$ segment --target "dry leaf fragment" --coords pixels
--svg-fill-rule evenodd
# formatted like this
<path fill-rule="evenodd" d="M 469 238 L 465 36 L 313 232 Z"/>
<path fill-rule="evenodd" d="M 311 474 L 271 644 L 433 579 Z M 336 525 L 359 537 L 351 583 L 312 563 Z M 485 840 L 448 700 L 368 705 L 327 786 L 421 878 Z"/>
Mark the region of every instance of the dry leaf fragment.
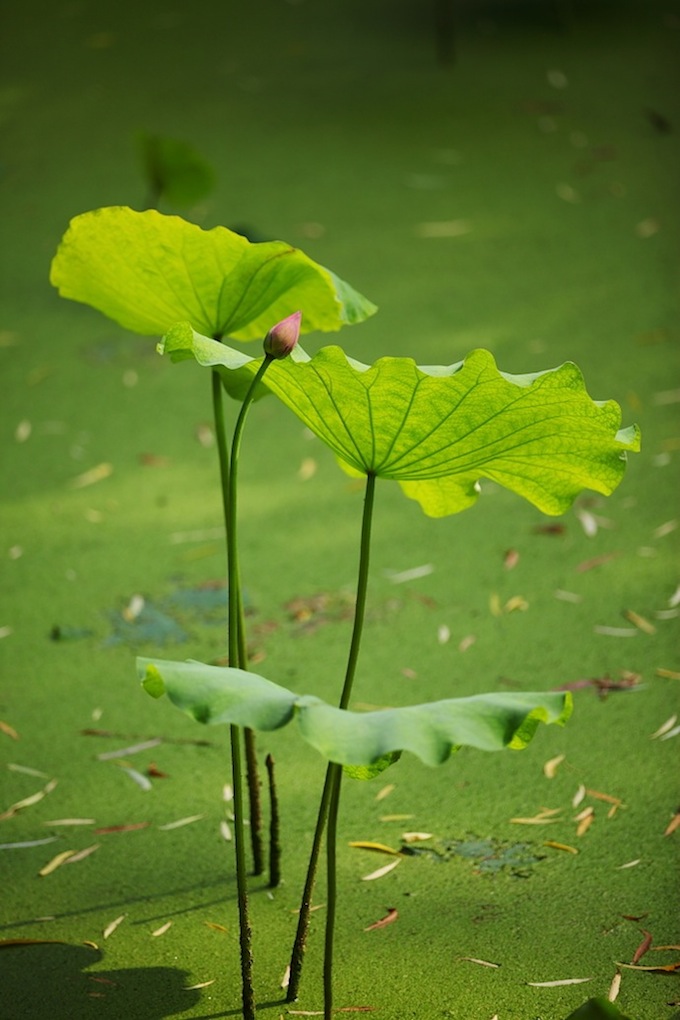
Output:
<path fill-rule="evenodd" d="M 442 645 L 448 643 L 450 639 L 451 635 L 450 628 L 444 624 L 439 626 L 437 636 L 438 643 Z"/>
<path fill-rule="evenodd" d="M 94 844 L 77 852 L 72 853 L 65 862 L 68 864 L 77 863 L 83 860 L 100 848 L 100 844 Z"/>
<path fill-rule="evenodd" d="M 624 616 L 640 630 L 650 635 L 656 634 L 657 629 L 649 620 L 632 610 L 626 610 Z"/>
<path fill-rule="evenodd" d="M 216 979 L 210 979 L 210 980 L 195 984 L 191 986 L 186 986 L 183 990 L 189 991 L 190 990 L 197 990 L 212 985 Z"/>
<path fill-rule="evenodd" d="M 543 846 L 552 848 L 575 854 L 579 853 L 578 849 L 569 845 L 554 841 L 551 840 L 543 842 Z"/>
<path fill-rule="evenodd" d="M 58 836 L 50 836 L 50 837 L 34 840 L 9 843 L 0 844 L 0 850 L 31 848 L 36 846 L 48 844 L 57 840 Z"/>
<path fill-rule="evenodd" d="M 153 937 L 159 937 L 165 934 L 173 924 L 173 921 L 169 921 L 164 924 L 152 932 L 151 935 Z"/>
<path fill-rule="evenodd" d="M 367 931 L 381 929 L 394 922 L 398 919 L 398 910 L 395 908 L 387 908 L 387 914 L 382 918 L 362 930 Z"/>
<path fill-rule="evenodd" d="M 140 788 L 145 792 L 151 791 L 153 787 L 149 778 L 143 774 L 128 765 L 124 762 L 116 762 L 115 764 L 119 765 Z"/>
<path fill-rule="evenodd" d="M 19 735 L 15 729 L 11 725 L 4 721 L 0 719 L 0 731 L 11 738 L 15 740 L 20 740 Z"/>
<path fill-rule="evenodd" d="M 4 812 L 0 816 L 0 820 L 5 820 L 10 818 L 19 811 L 27 807 L 33 806 L 38 803 L 47 795 L 53 791 L 57 784 L 57 780 L 50 780 L 50 782 L 41 790 L 36 793 L 13 804 Z"/>
<path fill-rule="evenodd" d="M 650 735 L 650 739 L 657 739 L 673 729 L 677 721 L 678 715 L 674 714 L 659 727 L 654 733 Z"/>
<path fill-rule="evenodd" d="M 363 849 L 393 856 L 399 856 L 401 852 L 400 851 L 381 843 L 368 841 L 351 841 L 348 845 L 353 848 Z"/>
<path fill-rule="evenodd" d="M 110 476 L 113 472 L 113 466 L 109 463 L 102 463 L 87 471 L 73 479 L 70 484 L 72 488 L 81 488 L 89 486 L 98 482 Z"/>
<path fill-rule="evenodd" d="M 159 831 L 168 831 L 182 827 L 186 825 L 191 824 L 205 817 L 203 814 L 199 814 L 181 818 L 175 821 L 158 826 Z"/>
<path fill-rule="evenodd" d="M 543 982 L 527 982 L 527 984 L 533 987 L 557 987 L 585 983 L 593 979 L 588 977 L 586 978 L 574 978 Z"/>
<path fill-rule="evenodd" d="M 409 844 L 411 843 L 428 840 L 432 838 L 433 834 L 425 832 L 406 832 L 402 834 L 401 838 L 404 842 Z"/>
<path fill-rule="evenodd" d="M 117 825 L 105 827 L 101 827 L 94 830 L 94 834 L 107 834 L 120 833 L 139 830 L 147 827 L 151 824 L 148 822 L 139 822 L 141 823 L 136 823 Z"/>
<path fill-rule="evenodd" d="M 381 816 L 379 820 L 382 822 L 393 822 L 398 821 L 409 820 L 415 817 L 413 814 L 392 814 Z"/>
<path fill-rule="evenodd" d="M 660 739 L 664 741 L 668 740 L 680 735 L 680 726 L 676 726 L 670 730 L 663 735 Z"/>
<path fill-rule="evenodd" d="M 302 461 L 297 473 L 298 477 L 301 481 L 308 481 L 316 474 L 318 467 L 317 461 L 314 458 L 308 457 Z"/>
<path fill-rule="evenodd" d="M 639 961 L 646 953 L 652 945 L 653 937 L 651 933 L 645 929 L 641 929 L 645 937 L 635 951 L 631 963 L 636 965 Z"/>
<path fill-rule="evenodd" d="M 503 611 L 508 614 L 517 611 L 525 611 L 530 607 L 528 602 L 522 595 L 515 595 L 508 600 L 503 607 Z"/>
<path fill-rule="evenodd" d="M 48 774 L 39 770 L 14 763 L 7 763 L 7 767 L 9 770 L 33 776 L 39 778 L 48 778 Z"/>
<path fill-rule="evenodd" d="M 654 530 L 653 535 L 656 538 L 662 538 L 676 530 L 678 526 L 677 518 L 666 522 L 659 526 Z"/>
<path fill-rule="evenodd" d="M 621 981 L 621 975 L 620 971 L 617 971 L 613 978 L 607 995 L 608 1001 L 612 1002 L 616 1001 L 619 993 Z"/>
<path fill-rule="evenodd" d="M 430 239 L 437 238 L 453 238 L 465 235 L 471 231 L 472 227 L 469 220 L 461 219 L 446 221 L 438 221 L 422 222 L 416 225 L 415 230 L 416 235 L 422 238 Z"/>
<path fill-rule="evenodd" d="M 556 589 L 554 593 L 554 597 L 560 600 L 573 603 L 579 603 L 583 601 L 583 596 L 579 594 L 561 589 Z"/>
<path fill-rule="evenodd" d="M 576 832 L 577 837 L 581 837 L 587 832 L 594 820 L 594 813 L 591 813 L 582 818 L 578 825 Z"/>
<path fill-rule="evenodd" d="M 209 928 L 213 930 L 217 931 L 221 933 L 227 933 L 228 929 L 222 924 L 210 921 L 204 921 L 204 925 Z"/>
<path fill-rule="evenodd" d="M 617 870 L 621 870 L 631 868 L 638 865 L 641 861 L 641 859 L 636 859 L 629 862 L 627 862 L 617 867 Z"/>
<path fill-rule="evenodd" d="M 664 832 L 664 836 L 668 836 L 672 834 L 680 825 L 680 812 L 676 812 L 676 813 Z"/>
<path fill-rule="evenodd" d="M 558 767 L 565 759 L 565 754 L 560 754 L 545 762 L 543 768 L 543 772 L 546 777 L 550 779 L 554 778 Z"/>
<path fill-rule="evenodd" d="M 162 743 L 162 738 L 153 738 L 124 748 L 113 751 L 104 752 L 97 755 L 97 760 L 102 761 L 121 759 L 156 747 Z"/>
<path fill-rule="evenodd" d="M 287 965 L 281 980 L 279 987 L 284 990 L 288 988 L 290 981 L 290 976 L 291 970 L 290 965 Z"/>
<path fill-rule="evenodd" d="M 618 797 L 611 795 L 602 792 L 587 788 L 585 793 L 594 798 L 617 806 L 621 806 L 623 802 Z"/>
<path fill-rule="evenodd" d="M 680 971 L 680 961 L 672 964 L 662 965 L 653 965 L 645 966 L 621 963 L 617 961 L 616 964 L 619 967 L 641 971 L 654 972 L 664 972 L 668 973 Z"/>
<path fill-rule="evenodd" d="M 655 674 L 657 676 L 668 679 L 680 680 L 680 671 L 676 671 L 660 667 L 656 669 Z"/>
<path fill-rule="evenodd" d="M 576 568 L 577 573 L 582 573 L 587 572 L 611 561 L 621 555 L 619 552 L 612 552 L 595 557 L 581 562 Z"/>
<path fill-rule="evenodd" d="M 95 819 L 83 818 L 65 818 L 61 819 L 56 819 L 43 822 L 43 825 L 55 827 L 60 826 L 74 826 L 95 824 Z"/>
<path fill-rule="evenodd" d="M 103 938 L 106 939 L 114 932 L 123 921 L 127 915 L 123 914 L 111 922 L 107 925 L 103 932 Z"/>
<path fill-rule="evenodd" d="M 585 785 L 581 784 L 578 789 L 572 800 L 572 807 L 576 808 L 583 800 L 586 794 L 586 790 Z"/>
<path fill-rule="evenodd" d="M 398 857 L 397 859 L 369 874 L 361 877 L 363 881 L 369 881 L 378 879 L 389 873 L 401 863 L 402 858 Z"/>
<path fill-rule="evenodd" d="M 510 819 L 510 823 L 515 824 L 538 825 L 544 825 L 553 823 L 559 821 L 559 819 L 539 815 L 538 816 L 523 818 L 519 817 Z"/>
<path fill-rule="evenodd" d="M 66 862 L 76 851 L 70 850 L 66 850 L 58 854 L 54 857 L 38 872 L 39 876 L 44 877 L 50 874 Z"/>
<path fill-rule="evenodd" d="M 390 581 L 394 584 L 399 584 L 415 580 L 433 573 L 435 568 L 433 564 L 424 564 L 419 566 L 399 572 L 387 571 L 385 572 Z"/>
<path fill-rule="evenodd" d="M 470 962 L 478 965 L 487 967 L 492 968 L 498 968 L 502 965 L 492 962 L 477 958 L 463 956 L 458 958 L 462 962 Z"/>
<path fill-rule="evenodd" d="M 395 784 L 387 784 L 376 794 L 375 801 L 381 801 L 391 794 L 395 788 Z"/>
<path fill-rule="evenodd" d="M 600 625 L 595 625 L 593 628 L 593 632 L 600 635 L 613 637 L 628 638 L 637 636 L 638 630 L 634 628 L 628 628 Z"/>
<path fill-rule="evenodd" d="M 508 570 L 514 569 L 517 565 L 521 556 L 518 551 L 514 549 L 510 549 L 505 552 L 503 562 L 503 566 Z"/>
<path fill-rule="evenodd" d="M 463 653 L 467 651 L 471 647 L 475 644 L 476 640 L 476 635 L 466 635 L 459 643 L 458 647 L 459 651 Z"/>
<path fill-rule="evenodd" d="M 555 816 L 559 814 L 562 809 L 558 808 L 554 809 L 542 808 L 535 816 L 524 818 L 512 818 L 509 822 L 516 824 L 526 824 L 535 825 L 548 824 L 559 821 Z"/>

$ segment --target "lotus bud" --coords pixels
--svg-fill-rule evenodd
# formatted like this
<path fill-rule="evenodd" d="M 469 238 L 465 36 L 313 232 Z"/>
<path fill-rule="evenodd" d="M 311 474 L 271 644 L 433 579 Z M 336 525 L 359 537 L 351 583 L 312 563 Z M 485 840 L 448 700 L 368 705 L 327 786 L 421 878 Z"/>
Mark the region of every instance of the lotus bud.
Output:
<path fill-rule="evenodd" d="M 263 344 L 265 353 L 274 359 L 282 359 L 288 356 L 296 345 L 299 339 L 302 311 L 297 311 L 280 322 L 270 329 L 265 338 Z"/>

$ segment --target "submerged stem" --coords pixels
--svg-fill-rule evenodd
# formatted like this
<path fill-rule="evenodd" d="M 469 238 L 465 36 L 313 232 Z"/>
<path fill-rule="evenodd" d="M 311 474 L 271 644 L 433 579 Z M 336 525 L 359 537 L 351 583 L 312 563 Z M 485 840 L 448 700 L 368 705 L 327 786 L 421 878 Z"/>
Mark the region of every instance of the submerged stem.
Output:
<path fill-rule="evenodd" d="M 324 966 L 324 987 L 326 1000 L 332 1000 L 332 952 L 335 906 L 335 841 L 342 771 L 340 765 L 330 762 L 327 768 L 308 867 L 290 965 L 290 977 L 286 997 L 288 1002 L 294 1001 L 298 995 L 310 918 L 312 897 L 324 831 L 328 819 L 329 830 L 327 850 L 328 900 L 326 931 L 326 954 Z M 339 705 L 340 709 L 346 709 L 349 703 L 359 654 L 365 614 L 370 556 L 370 548 L 376 476 L 370 472 L 367 476 L 362 523 L 358 577 L 353 629 L 344 683 Z M 333 845 L 330 850 L 331 828 Z"/>

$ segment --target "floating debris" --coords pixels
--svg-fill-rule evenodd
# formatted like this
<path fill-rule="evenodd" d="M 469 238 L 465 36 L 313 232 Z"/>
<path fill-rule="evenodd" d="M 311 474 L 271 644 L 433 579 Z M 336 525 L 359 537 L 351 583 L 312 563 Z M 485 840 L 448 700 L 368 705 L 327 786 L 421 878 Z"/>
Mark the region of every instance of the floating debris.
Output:
<path fill-rule="evenodd" d="M 71 850 L 66 850 L 58 854 L 50 860 L 47 864 L 43 866 L 38 873 L 40 877 L 44 877 L 52 873 L 67 861 L 70 857 L 74 855 L 75 851 Z"/>
<path fill-rule="evenodd" d="M 369 874 L 361 877 L 363 881 L 370 881 L 378 879 L 385 876 L 401 863 L 401 856 L 398 856 L 397 859 Z"/>
<path fill-rule="evenodd" d="M 123 914 L 111 922 L 107 925 L 103 932 L 103 938 L 108 939 L 115 931 L 124 920 L 127 915 Z"/>

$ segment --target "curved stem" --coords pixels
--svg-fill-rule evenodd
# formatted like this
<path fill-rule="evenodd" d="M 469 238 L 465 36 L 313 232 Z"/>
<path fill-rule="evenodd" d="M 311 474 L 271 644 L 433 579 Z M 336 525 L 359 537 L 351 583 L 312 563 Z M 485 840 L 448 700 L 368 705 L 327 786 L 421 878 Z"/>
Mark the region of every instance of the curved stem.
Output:
<path fill-rule="evenodd" d="M 337 824 L 341 771 L 341 767 L 329 762 L 322 794 L 300 910 L 297 931 L 291 957 L 287 1002 L 297 999 L 310 918 L 312 897 L 324 831 L 328 819 L 334 830 Z M 345 710 L 349 703 L 359 654 L 365 614 L 370 556 L 370 548 L 376 476 L 370 472 L 367 476 L 362 523 L 358 577 L 353 629 L 344 682 L 339 707 Z M 325 989 L 330 989 L 330 979 L 332 968 L 332 952 L 326 980 L 326 964 L 324 968 Z M 331 892 L 329 888 L 328 897 L 328 908 L 334 918 L 335 900 L 331 908 Z M 333 857 L 333 877 L 327 872 L 335 894 L 335 866 Z M 326 941 L 330 938 L 332 951 L 332 932 L 330 937 L 327 913 Z"/>
<path fill-rule="evenodd" d="M 233 435 L 228 482 L 228 503 L 226 508 L 229 600 L 228 607 L 229 613 L 228 650 L 230 664 L 240 664 L 242 637 L 240 581 L 237 538 L 237 498 L 238 460 L 243 429 L 248 411 L 257 385 L 272 359 L 265 356 L 240 409 Z M 245 851 L 245 838 L 242 785 L 241 741 L 239 728 L 232 725 L 230 729 L 232 754 L 232 776 L 234 795 L 234 822 L 236 866 L 239 911 L 243 1014 L 244 1020 L 254 1020 L 255 1012 L 253 977 L 252 936 L 248 908 Z"/>
<path fill-rule="evenodd" d="M 337 889 L 336 855 L 337 839 L 337 824 L 342 773 L 342 767 L 336 763 L 331 763 L 331 788 L 326 845 L 327 879 L 327 905 L 323 973 L 324 995 L 324 1020 L 332 1020 L 333 1002 L 333 994 L 332 975 Z"/>
<path fill-rule="evenodd" d="M 244 734 L 246 749 L 246 767 L 249 801 L 251 847 L 253 859 L 253 874 L 260 875 L 264 869 L 262 841 L 262 818 L 260 790 L 254 732 L 246 727 Z M 230 505 L 230 477 L 229 452 L 224 420 L 223 395 L 222 381 L 218 369 L 212 369 L 212 391 L 213 413 L 220 474 L 223 512 L 228 551 L 229 556 L 229 537 L 231 526 L 232 511 Z M 233 659 L 230 652 L 229 663 L 247 669 L 247 660 L 244 618 L 240 586 L 238 592 L 238 653 Z M 230 585 L 229 590 L 230 604 L 232 599 L 232 589 Z"/>

